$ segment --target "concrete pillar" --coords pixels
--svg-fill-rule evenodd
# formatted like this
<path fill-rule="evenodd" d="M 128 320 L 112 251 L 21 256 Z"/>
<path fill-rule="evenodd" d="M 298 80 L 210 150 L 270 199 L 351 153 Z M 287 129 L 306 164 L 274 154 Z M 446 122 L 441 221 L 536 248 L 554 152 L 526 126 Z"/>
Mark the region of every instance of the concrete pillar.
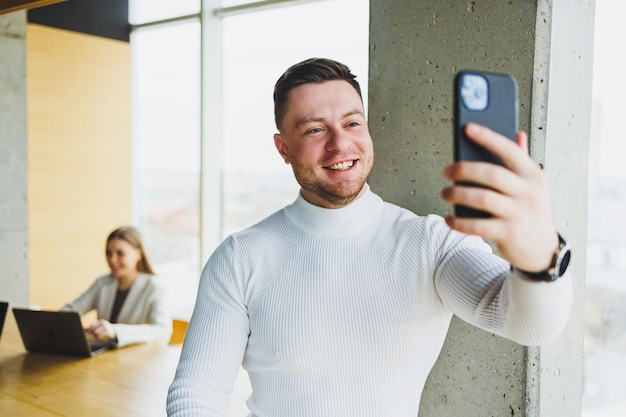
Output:
<path fill-rule="evenodd" d="M 385 199 L 422 214 L 451 212 L 451 207 L 439 199 L 439 192 L 446 182 L 442 174 L 443 168 L 452 161 L 452 78 L 458 70 L 467 68 L 510 73 L 518 79 L 520 94 L 520 127 L 531 135 L 531 156 L 544 167 L 550 182 L 556 224 L 575 248 L 574 272 L 576 299 L 569 326 L 559 340 L 547 347 L 527 348 L 475 328 L 455 318 L 452 322 L 445 345 L 424 389 L 420 417 L 515 416 L 548 416 L 567 417 L 580 415 L 582 380 L 583 299 L 586 243 L 587 155 L 590 120 L 592 52 L 594 1 L 577 1 L 576 7 L 564 1 L 434 0 L 370 0 L 369 122 L 376 153 L 376 165 L 370 180 L 371 188 Z"/>
<path fill-rule="evenodd" d="M 26 12 L 23 11 L 0 15 L 0 267 L 0 299 L 9 301 L 11 305 L 28 305 L 29 290 L 28 269 L 28 239 L 27 158 L 26 97 L 26 64 L 25 60 Z"/>

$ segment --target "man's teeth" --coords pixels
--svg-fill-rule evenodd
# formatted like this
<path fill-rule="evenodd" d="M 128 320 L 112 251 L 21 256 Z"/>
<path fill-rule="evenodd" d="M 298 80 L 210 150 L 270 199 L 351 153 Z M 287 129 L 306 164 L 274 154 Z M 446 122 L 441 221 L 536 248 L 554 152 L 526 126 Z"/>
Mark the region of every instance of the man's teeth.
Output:
<path fill-rule="evenodd" d="M 344 170 L 349 168 L 353 166 L 353 161 L 344 161 L 346 162 L 341 162 L 336 164 L 330 165 L 328 168 L 332 170 Z"/>

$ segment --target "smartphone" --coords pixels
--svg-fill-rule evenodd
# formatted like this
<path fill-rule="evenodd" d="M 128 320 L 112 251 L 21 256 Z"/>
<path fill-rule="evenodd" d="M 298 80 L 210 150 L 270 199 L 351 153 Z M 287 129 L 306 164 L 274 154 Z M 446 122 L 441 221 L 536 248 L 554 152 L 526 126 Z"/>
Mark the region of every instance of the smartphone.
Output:
<path fill-rule="evenodd" d="M 469 122 L 474 122 L 485 126 L 516 142 L 518 127 L 518 89 L 516 80 L 511 75 L 469 70 L 464 70 L 457 73 L 454 78 L 454 115 L 453 119 L 454 139 L 454 161 L 483 161 L 503 165 L 502 161 L 496 156 L 484 148 L 474 143 L 465 136 L 464 129 Z M 488 218 L 492 216 L 487 212 L 458 205 L 454 205 L 455 215 L 461 217 L 473 217 Z M 467 185 L 480 186 L 472 184 L 463 183 Z"/>

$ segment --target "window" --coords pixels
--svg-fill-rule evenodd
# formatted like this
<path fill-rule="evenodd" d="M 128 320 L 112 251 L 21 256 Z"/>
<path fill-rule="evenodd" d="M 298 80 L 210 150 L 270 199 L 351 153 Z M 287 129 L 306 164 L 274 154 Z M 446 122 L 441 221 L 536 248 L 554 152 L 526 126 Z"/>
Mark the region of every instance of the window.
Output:
<path fill-rule="evenodd" d="M 163 276 L 170 286 L 174 299 L 188 301 L 175 304 L 173 314 L 178 318 L 189 318 L 195 297 L 200 260 L 200 205 L 199 201 L 200 173 L 200 22 L 194 20 L 157 27 L 150 27 L 132 32 L 131 40 L 132 60 L 133 134 L 133 223 L 138 226 L 144 239 L 147 253 L 158 275 Z"/>
<path fill-rule="evenodd" d="M 602 417 L 626 415 L 626 375 L 623 371 L 626 367 L 626 227 L 622 220 L 626 207 L 626 171 L 622 160 L 626 147 L 623 131 L 623 116 L 626 112 L 626 84 L 620 81 L 626 61 L 624 55 L 615 48 L 614 39 L 626 39 L 626 29 L 620 19 L 626 13 L 626 4 L 619 0 L 596 0 L 592 126 L 590 150 L 587 271 L 583 408 L 582 417 Z"/>
<path fill-rule="evenodd" d="M 223 169 L 223 238 L 235 231 L 251 225 L 294 200 L 299 189 L 290 167 L 285 164 L 274 147 L 273 134 L 277 131 L 274 122 L 272 97 L 274 84 L 283 71 L 299 61 L 316 56 L 332 58 L 347 64 L 357 76 L 363 90 L 363 97 L 367 99 L 368 59 L 368 2 L 362 0 L 315 1 L 300 5 L 225 17 L 223 24 L 223 87 L 224 102 Z"/>

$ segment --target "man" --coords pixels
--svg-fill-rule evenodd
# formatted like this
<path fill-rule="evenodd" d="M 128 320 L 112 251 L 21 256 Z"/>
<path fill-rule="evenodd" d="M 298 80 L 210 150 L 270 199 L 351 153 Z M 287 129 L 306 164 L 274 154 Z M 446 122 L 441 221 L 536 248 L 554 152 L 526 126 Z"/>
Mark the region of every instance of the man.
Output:
<path fill-rule="evenodd" d="M 331 60 L 314 58 L 295 65 L 285 72 L 275 85 L 276 149 L 291 167 L 302 189 L 295 202 L 253 226 L 226 239 L 211 256 L 202 273 L 195 309 L 187 332 L 180 362 L 168 395 L 169 416 L 226 416 L 230 392 L 241 363 L 248 372 L 253 392 L 247 403 L 253 417 L 417 416 L 422 387 L 440 351 L 453 313 L 476 326 L 526 345 L 536 345 L 553 341 L 566 325 L 572 300 L 572 284 L 565 263 L 555 275 L 552 267 L 564 257 L 565 245 L 552 224 L 547 184 L 542 172 L 528 156 L 526 134 L 518 134 L 518 145 L 476 124 L 467 127 L 468 136 L 500 157 L 509 169 L 485 163 L 457 163 L 446 168 L 445 175 L 454 182 L 465 181 L 489 186 L 492 190 L 451 185 L 442 191 L 443 200 L 491 212 L 491 219 L 465 219 L 432 215 L 422 217 L 381 200 L 365 183 L 373 166 L 374 154 L 357 81 L 345 65 Z M 493 255 L 486 243 L 475 234 L 494 241 L 503 257 Z"/>

